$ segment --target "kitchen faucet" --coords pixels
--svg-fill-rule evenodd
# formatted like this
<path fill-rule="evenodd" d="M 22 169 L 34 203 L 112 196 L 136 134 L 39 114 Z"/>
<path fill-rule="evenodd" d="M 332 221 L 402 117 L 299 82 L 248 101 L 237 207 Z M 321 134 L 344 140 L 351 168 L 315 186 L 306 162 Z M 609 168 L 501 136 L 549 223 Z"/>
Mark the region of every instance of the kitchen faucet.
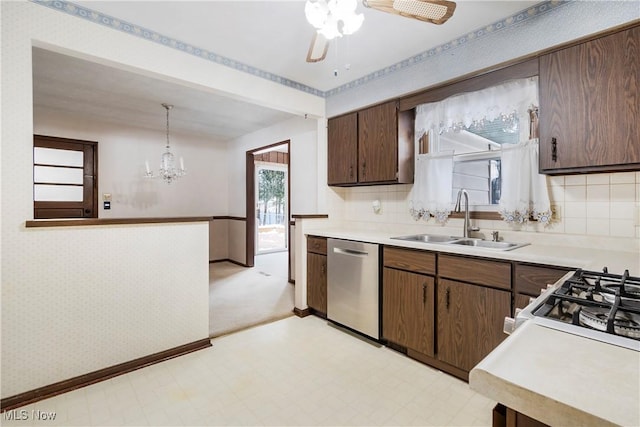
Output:
<path fill-rule="evenodd" d="M 479 227 L 471 227 L 469 223 L 469 208 L 468 193 L 466 189 L 463 188 L 458 191 L 457 197 L 457 201 L 454 210 L 456 212 L 461 212 L 461 196 L 464 195 L 465 210 L 464 213 L 463 237 L 468 239 L 470 231 L 479 231 Z"/>

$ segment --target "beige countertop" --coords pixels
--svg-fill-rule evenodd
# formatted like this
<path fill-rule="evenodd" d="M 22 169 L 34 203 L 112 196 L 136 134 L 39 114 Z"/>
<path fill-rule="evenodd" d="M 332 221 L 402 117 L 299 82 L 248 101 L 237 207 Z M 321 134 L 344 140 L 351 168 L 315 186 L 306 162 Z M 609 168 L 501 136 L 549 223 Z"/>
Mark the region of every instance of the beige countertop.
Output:
<path fill-rule="evenodd" d="M 611 273 L 621 273 L 627 268 L 632 276 L 640 276 L 640 254 L 636 251 L 623 251 L 604 249 L 597 246 L 597 242 L 592 246 L 567 246 L 546 242 L 540 244 L 533 241 L 528 245 L 517 249 L 507 251 L 446 244 L 415 242 L 392 239 L 391 237 L 406 235 L 412 233 L 397 233 L 385 231 L 359 230 L 350 230 L 342 228 L 330 228 L 326 229 L 307 230 L 307 234 L 326 237 L 360 241 L 402 247 L 499 259 L 585 269 L 600 271 L 606 265 Z"/>
<path fill-rule="evenodd" d="M 470 373 L 469 383 L 472 389 L 515 410 L 547 424 L 555 426 L 592 426 L 615 425 L 640 426 L 640 352 L 584 338 L 568 333 L 548 328 L 529 321 L 525 323 L 475 367 Z"/>

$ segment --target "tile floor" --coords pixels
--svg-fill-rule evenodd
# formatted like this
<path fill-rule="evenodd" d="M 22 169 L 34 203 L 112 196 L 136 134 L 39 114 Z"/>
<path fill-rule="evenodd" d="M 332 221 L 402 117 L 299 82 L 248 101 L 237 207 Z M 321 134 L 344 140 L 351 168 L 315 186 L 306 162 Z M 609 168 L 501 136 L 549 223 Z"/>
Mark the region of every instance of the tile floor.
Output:
<path fill-rule="evenodd" d="M 213 347 L 132 372 L 122 376 L 21 408 L 29 419 L 21 421 L 6 419 L 6 413 L 2 415 L 2 426 L 53 425 L 152 425 L 191 426 L 222 425 L 399 426 L 490 425 L 493 402 L 469 389 L 466 383 L 410 359 L 394 351 L 354 337 L 316 317 L 310 316 L 304 319 L 293 317 L 211 340 Z M 37 422 L 33 418 L 37 413 L 55 412 L 56 419 Z"/>

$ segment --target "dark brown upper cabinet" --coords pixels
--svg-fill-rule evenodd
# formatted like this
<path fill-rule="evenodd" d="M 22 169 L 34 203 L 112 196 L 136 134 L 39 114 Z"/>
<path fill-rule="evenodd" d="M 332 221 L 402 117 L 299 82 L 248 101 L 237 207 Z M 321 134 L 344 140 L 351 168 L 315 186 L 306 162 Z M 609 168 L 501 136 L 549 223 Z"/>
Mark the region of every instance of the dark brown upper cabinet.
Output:
<path fill-rule="evenodd" d="M 640 169 L 640 60 L 640 25 L 544 55 L 539 58 L 540 122 L 540 172 L 548 174 L 560 174 L 584 172 L 602 172 Z"/>
<path fill-rule="evenodd" d="M 358 114 L 356 112 L 334 118 L 328 120 L 328 185 L 348 185 L 357 183 L 358 159 Z"/>
<path fill-rule="evenodd" d="M 414 115 L 413 111 L 399 112 L 397 101 L 392 101 L 335 118 L 328 119 L 328 185 L 339 186 L 409 183 L 413 183 L 413 125 Z"/>

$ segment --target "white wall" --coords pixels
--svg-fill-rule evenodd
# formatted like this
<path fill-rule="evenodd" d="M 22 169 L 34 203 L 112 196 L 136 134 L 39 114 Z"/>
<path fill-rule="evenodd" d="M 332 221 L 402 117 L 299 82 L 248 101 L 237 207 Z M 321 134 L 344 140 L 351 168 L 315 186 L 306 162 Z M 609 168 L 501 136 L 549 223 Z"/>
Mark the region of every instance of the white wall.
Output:
<path fill-rule="evenodd" d="M 177 159 L 183 156 L 187 174 L 174 183 L 167 184 L 161 180 L 144 178 L 145 160 L 149 161 L 151 169 L 157 172 L 165 144 L 164 130 L 153 131 L 120 124 L 115 124 L 74 117 L 40 108 L 34 108 L 34 133 L 51 136 L 94 141 L 98 141 L 98 156 L 99 218 L 115 218 L 225 215 L 227 211 L 227 182 L 228 168 L 226 144 L 195 136 L 171 133 L 170 137 L 172 150 Z M 103 210 L 102 193 L 110 193 L 112 197 L 111 210 Z"/>
<path fill-rule="evenodd" d="M 291 214 L 308 213 L 316 213 L 318 198 L 318 178 L 317 169 L 319 165 L 317 157 L 317 119 L 306 119 L 301 117 L 291 119 L 270 127 L 239 138 L 229 143 L 229 214 L 233 216 L 246 217 L 246 152 L 261 147 L 289 140 L 290 148 Z M 238 221 L 230 221 L 229 228 L 229 259 L 246 264 L 246 223 Z"/>
<path fill-rule="evenodd" d="M 208 222 L 174 224 L 153 224 L 134 226 L 105 226 L 20 229 L 20 236 L 3 236 L 5 250 L 2 256 L 2 394 L 3 398 L 208 337 Z"/>
<path fill-rule="evenodd" d="M 298 114 L 324 116 L 324 99 L 245 73 L 27 1 L 0 2 L 1 38 L 1 180 L 2 284 L 2 398 L 14 394 L 206 337 L 208 333 L 208 229 L 205 224 L 51 229 L 24 229 L 24 221 L 33 218 L 32 192 L 33 126 L 31 53 L 34 45 L 89 60 L 218 93 Z M 116 188 L 116 182 L 102 182 L 113 186 L 109 191 L 131 194 L 132 188 Z M 100 160 L 115 162 L 108 154 Z M 155 150 L 140 153 L 151 156 Z M 185 154 L 193 154 L 185 145 Z"/>
<path fill-rule="evenodd" d="M 294 209 L 302 209 L 308 212 L 313 212 L 317 203 L 316 194 L 317 172 L 316 143 L 317 119 L 297 117 L 228 142 L 230 161 L 229 186 L 229 214 L 235 216 L 246 216 L 246 176 L 246 152 L 261 147 L 289 140 L 291 153 L 290 164 L 291 196 L 292 214 L 299 213 Z"/>

